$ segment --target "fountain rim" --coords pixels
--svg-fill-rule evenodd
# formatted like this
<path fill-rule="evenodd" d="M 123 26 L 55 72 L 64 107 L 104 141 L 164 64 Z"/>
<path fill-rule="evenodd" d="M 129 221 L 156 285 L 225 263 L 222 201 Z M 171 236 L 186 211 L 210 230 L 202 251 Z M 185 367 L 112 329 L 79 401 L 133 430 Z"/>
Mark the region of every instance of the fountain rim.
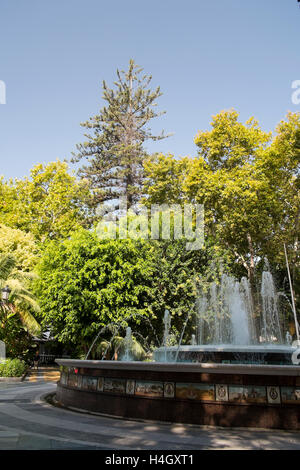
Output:
<path fill-rule="evenodd" d="M 268 344 L 263 343 L 259 345 L 238 345 L 228 344 L 188 345 L 161 347 L 156 349 L 155 352 L 175 352 L 179 351 L 190 352 L 222 352 L 245 353 L 275 353 L 292 354 L 297 348 L 297 346 L 288 345 L 272 344 L 266 343 Z"/>
<path fill-rule="evenodd" d="M 202 373 L 230 374 L 231 373 L 249 375 L 281 375 L 300 376 L 300 366 L 292 365 L 276 365 L 254 364 L 225 364 L 203 363 L 190 363 L 186 362 L 182 363 L 166 362 L 167 363 L 159 362 L 125 361 L 91 360 L 58 359 L 54 360 L 58 365 L 72 368 L 85 368 L 111 370 L 135 370 L 139 371 L 178 372 L 183 373 L 187 372 Z"/>

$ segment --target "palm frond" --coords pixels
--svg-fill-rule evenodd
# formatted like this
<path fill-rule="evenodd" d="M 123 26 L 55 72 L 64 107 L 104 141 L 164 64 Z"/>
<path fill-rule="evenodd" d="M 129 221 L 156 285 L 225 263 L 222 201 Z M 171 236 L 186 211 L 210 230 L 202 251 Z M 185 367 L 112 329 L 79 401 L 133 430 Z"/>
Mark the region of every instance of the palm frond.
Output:
<path fill-rule="evenodd" d="M 130 346 L 129 351 L 134 360 L 141 360 L 145 359 L 146 355 L 146 353 L 140 342 L 138 342 L 133 336 L 132 339 Z M 113 349 L 114 347 L 115 352 L 117 352 L 119 356 L 124 354 L 126 350 L 126 339 L 123 337 L 117 336 L 113 339 L 112 343 Z"/>
<path fill-rule="evenodd" d="M 103 340 L 96 344 L 96 345 L 93 352 L 92 353 L 93 358 L 98 359 L 102 359 L 104 353 L 110 349 L 110 345 L 109 341 L 105 340 Z"/>
<path fill-rule="evenodd" d="M 18 270 L 13 270 L 10 276 L 12 279 L 16 279 L 23 283 L 25 282 L 29 282 L 37 278 L 37 277 L 36 273 L 31 272 L 27 272 Z"/>
<path fill-rule="evenodd" d="M 18 309 L 17 312 L 19 315 L 22 323 L 26 328 L 31 335 L 36 336 L 40 336 L 42 331 L 41 330 L 41 326 L 34 317 L 31 313 L 25 310 L 23 311 Z"/>
<path fill-rule="evenodd" d="M 11 291 L 9 297 L 7 306 L 1 308 L 4 308 L 6 313 L 7 308 L 14 315 L 18 314 L 22 323 L 26 328 L 30 334 L 37 336 L 41 334 L 41 327 L 31 312 L 38 313 L 40 309 L 39 305 L 30 291 L 28 287 L 30 281 L 36 276 L 32 273 L 28 273 L 17 269 L 15 259 L 10 255 L 0 255 L 0 290 L 7 284 Z"/>
<path fill-rule="evenodd" d="M 40 311 L 40 307 L 38 303 L 32 296 L 19 293 L 18 298 L 15 302 L 16 305 L 23 305 L 31 308 L 35 313 L 39 313 Z"/>
<path fill-rule="evenodd" d="M 146 357 L 146 353 L 140 342 L 139 342 L 133 338 L 131 351 L 133 355 L 136 360 L 144 360 Z"/>
<path fill-rule="evenodd" d="M 16 263 L 14 258 L 10 255 L 0 255 L 0 280 L 2 280 L 2 283 L 7 280 L 15 266 Z"/>

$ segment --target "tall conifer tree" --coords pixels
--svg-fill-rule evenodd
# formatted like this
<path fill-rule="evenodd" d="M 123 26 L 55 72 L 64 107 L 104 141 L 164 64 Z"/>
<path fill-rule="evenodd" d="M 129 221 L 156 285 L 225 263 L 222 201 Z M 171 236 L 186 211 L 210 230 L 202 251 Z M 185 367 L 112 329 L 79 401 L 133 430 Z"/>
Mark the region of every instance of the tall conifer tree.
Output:
<path fill-rule="evenodd" d="M 100 113 L 80 125 L 90 130 L 90 133 L 85 134 L 87 141 L 77 145 L 78 154 L 74 154 L 73 162 L 77 162 L 82 159 L 86 159 L 87 163 L 79 170 L 79 175 L 89 180 L 92 184 L 93 196 L 93 205 L 116 199 L 121 195 L 127 195 L 128 202 L 131 206 L 138 201 L 141 195 L 143 176 L 143 163 L 147 155 L 143 145 L 146 140 L 159 140 L 166 137 L 163 132 L 156 137 L 147 126 L 150 120 L 165 113 L 155 111 L 156 101 L 162 94 L 159 87 L 152 91 L 149 87 L 152 77 L 142 74 L 143 69 L 130 60 L 127 72 L 117 70 L 118 81 L 114 82 L 115 88 L 111 90 L 103 80 L 103 98 L 106 102 Z"/>

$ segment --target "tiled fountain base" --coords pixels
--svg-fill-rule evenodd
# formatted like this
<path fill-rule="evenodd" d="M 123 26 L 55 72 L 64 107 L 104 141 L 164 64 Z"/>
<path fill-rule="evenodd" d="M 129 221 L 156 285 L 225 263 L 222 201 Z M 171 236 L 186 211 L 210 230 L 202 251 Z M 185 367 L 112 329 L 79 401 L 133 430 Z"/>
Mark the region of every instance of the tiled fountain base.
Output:
<path fill-rule="evenodd" d="M 111 361 L 88 361 L 56 360 L 61 366 L 61 376 L 57 389 L 57 399 L 62 405 L 121 417 L 207 425 L 287 429 L 300 430 L 300 367 L 294 366 L 211 364 L 190 364 L 119 362 Z"/>

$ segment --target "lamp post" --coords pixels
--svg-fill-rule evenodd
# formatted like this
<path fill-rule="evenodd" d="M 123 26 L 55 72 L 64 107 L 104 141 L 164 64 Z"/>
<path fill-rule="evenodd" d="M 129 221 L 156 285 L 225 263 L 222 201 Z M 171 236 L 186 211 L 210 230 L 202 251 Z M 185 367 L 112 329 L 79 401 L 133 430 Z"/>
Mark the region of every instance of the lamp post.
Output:
<path fill-rule="evenodd" d="M 8 301 L 11 290 L 8 286 L 7 286 L 3 288 L 1 292 L 1 298 L 3 303 L 6 303 Z"/>
<path fill-rule="evenodd" d="M 10 293 L 11 293 L 11 289 L 6 285 L 1 291 L 1 295 L 0 308 L 3 307 L 3 311 L 5 312 L 5 307 L 8 301 Z M 5 350 L 5 343 L 0 341 L 1 345 L 0 356 L 1 361 L 5 360 L 5 355 L 6 357 Z"/>

